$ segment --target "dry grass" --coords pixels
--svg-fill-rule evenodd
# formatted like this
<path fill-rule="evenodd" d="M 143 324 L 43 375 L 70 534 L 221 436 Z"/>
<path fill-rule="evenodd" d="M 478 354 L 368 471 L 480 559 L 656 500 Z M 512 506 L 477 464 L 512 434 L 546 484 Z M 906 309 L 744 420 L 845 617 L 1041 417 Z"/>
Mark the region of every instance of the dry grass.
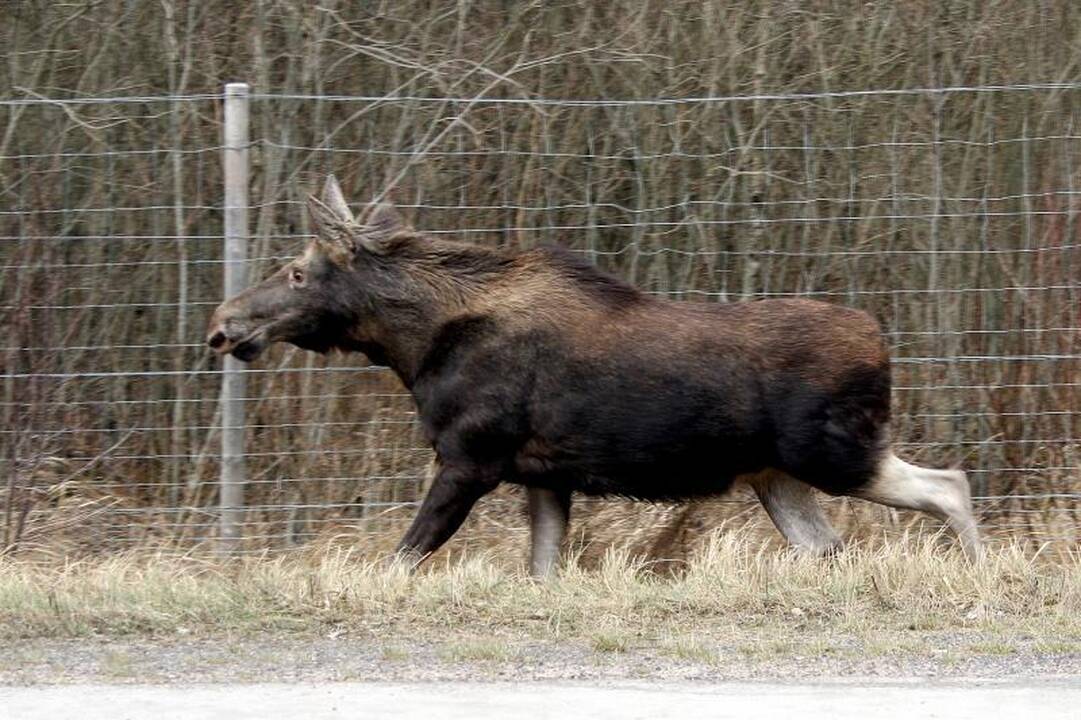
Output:
<path fill-rule="evenodd" d="M 894 543 L 878 548 L 854 548 L 831 561 L 769 551 L 731 534 L 719 535 L 679 571 L 660 573 L 620 552 L 610 552 L 596 570 L 586 570 L 573 563 L 554 580 L 540 584 L 483 556 L 469 560 L 436 562 L 414 577 L 399 567 L 360 561 L 348 552 L 227 561 L 172 556 L 130 554 L 61 564 L 5 561 L 0 564 L 0 635 L 10 638 L 139 634 L 178 635 L 271 631 L 342 632 L 384 639 L 406 630 L 410 641 L 472 636 L 484 639 L 446 647 L 446 653 L 473 659 L 505 660 L 513 657 L 513 639 L 583 641 L 599 652 L 619 652 L 634 644 L 655 644 L 676 657 L 709 657 L 707 639 L 726 635 L 727 630 L 757 631 L 785 645 L 784 633 L 802 628 L 834 631 L 865 639 L 868 646 L 900 631 L 972 630 L 996 644 L 972 645 L 972 652 L 1007 652 L 1010 637 L 1023 636 L 1047 644 L 1071 643 L 1081 637 L 1081 563 L 1076 556 L 1051 563 L 1013 544 L 996 547 L 977 566 L 927 540 Z M 748 653 L 773 652 L 752 634 Z"/>

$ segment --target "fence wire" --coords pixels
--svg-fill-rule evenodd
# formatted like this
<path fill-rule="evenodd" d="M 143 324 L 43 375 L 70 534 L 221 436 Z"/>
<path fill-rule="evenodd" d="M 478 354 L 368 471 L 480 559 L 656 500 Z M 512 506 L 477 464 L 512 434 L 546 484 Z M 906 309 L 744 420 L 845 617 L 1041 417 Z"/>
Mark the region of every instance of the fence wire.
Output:
<path fill-rule="evenodd" d="M 894 354 L 894 437 L 904 457 L 929 466 L 963 466 L 970 474 L 981 523 L 990 533 L 1076 547 L 1081 489 L 1081 248 L 1078 225 L 1081 84 L 1034 85 L 632 100 L 252 95 L 249 271 L 255 280 L 297 252 L 311 233 L 303 200 L 332 170 L 358 205 L 386 194 L 423 230 L 478 243 L 523 248 L 546 242 L 563 245 L 658 296 L 718 302 L 789 296 L 819 297 L 868 310 L 884 323 Z M 209 313 L 222 297 L 222 96 L 184 96 L 0 100 L 0 115 L 12 140 L 0 158 L 0 316 L 3 320 L 0 457 L 4 544 L 108 549 L 159 541 L 187 546 L 214 540 L 219 517 L 220 363 L 200 342 Z M 247 483 L 242 522 L 245 550 L 291 548 L 345 531 L 372 532 L 407 519 L 421 494 L 430 452 L 421 440 L 411 400 L 390 373 L 357 356 L 320 357 L 281 347 L 247 370 Z M 829 502 L 835 517 L 855 511 L 849 502 Z M 750 500 L 737 495 L 714 506 L 744 508 Z"/>

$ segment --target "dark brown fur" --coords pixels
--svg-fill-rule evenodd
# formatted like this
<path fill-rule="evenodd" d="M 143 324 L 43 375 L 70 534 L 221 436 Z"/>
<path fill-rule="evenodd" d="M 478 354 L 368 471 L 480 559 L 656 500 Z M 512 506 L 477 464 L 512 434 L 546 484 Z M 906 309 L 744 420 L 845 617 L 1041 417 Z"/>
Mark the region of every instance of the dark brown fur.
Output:
<path fill-rule="evenodd" d="M 301 257 L 267 280 L 223 304 L 214 315 L 208 343 L 248 361 L 276 340 L 310 349 L 359 351 L 392 368 L 413 394 L 440 469 L 401 550 L 422 555 L 435 551 L 458 527 L 475 501 L 502 481 L 553 489 L 565 498 L 573 491 L 667 500 L 723 493 L 737 476 L 774 467 L 831 494 L 851 494 L 870 481 L 889 440 L 889 359 L 876 322 L 860 311 L 803 299 L 724 304 L 675 302 L 649 296 L 558 248 L 515 252 L 431 239 L 406 227 L 390 209 L 377 209 L 359 225 L 334 195 L 310 205 L 320 233 Z"/>

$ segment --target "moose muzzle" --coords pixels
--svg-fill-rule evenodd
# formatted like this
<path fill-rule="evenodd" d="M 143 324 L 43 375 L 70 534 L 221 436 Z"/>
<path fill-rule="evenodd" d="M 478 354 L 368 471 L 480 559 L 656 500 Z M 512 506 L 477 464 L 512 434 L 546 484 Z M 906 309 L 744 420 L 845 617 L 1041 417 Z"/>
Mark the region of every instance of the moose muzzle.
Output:
<path fill-rule="evenodd" d="M 247 362 L 257 358 L 268 344 L 265 334 L 261 329 L 249 327 L 247 323 L 229 316 L 229 303 L 226 302 L 216 310 L 209 324 L 206 340 L 208 346 L 219 354 L 231 354 L 238 359 Z"/>

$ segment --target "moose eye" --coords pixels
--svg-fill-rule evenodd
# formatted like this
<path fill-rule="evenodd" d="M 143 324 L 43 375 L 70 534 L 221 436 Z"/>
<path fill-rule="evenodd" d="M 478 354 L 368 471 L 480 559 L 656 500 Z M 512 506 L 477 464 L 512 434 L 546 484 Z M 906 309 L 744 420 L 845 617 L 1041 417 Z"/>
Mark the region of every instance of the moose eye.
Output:
<path fill-rule="evenodd" d="M 291 284 L 295 285 L 302 285 L 305 279 L 304 274 L 300 269 L 295 268 L 290 271 L 290 278 Z"/>

